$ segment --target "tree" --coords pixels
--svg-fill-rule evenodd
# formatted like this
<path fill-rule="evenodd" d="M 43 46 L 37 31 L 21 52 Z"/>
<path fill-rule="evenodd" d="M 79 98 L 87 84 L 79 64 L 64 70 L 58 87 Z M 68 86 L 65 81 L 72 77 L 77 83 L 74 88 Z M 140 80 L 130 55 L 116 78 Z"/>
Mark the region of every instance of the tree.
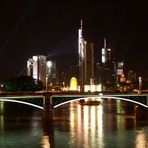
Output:
<path fill-rule="evenodd" d="M 38 81 L 34 79 L 30 76 L 21 76 L 19 77 L 11 78 L 11 79 L 7 81 L 4 85 L 4 91 L 35 91 L 39 90 L 38 91 L 43 89 L 43 83 L 40 81 Z"/>

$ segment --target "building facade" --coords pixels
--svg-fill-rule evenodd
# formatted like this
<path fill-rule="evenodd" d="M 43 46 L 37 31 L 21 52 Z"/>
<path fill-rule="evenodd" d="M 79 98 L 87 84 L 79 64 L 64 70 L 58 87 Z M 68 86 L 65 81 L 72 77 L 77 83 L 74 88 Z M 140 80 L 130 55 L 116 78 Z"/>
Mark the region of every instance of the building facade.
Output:
<path fill-rule="evenodd" d="M 78 48 L 79 64 L 79 83 L 81 87 L 84 87 L 84 85 L 89 84 L 90 84 L 90 80 L 94 77 L 94 48 L 93 43 L 87 43 L 85 39 L 83 37 L 83 32 L 82 23 L 82 19 L 81 22 L 81 27 L 78 31 Z"/>
<path fill-rule="evenodd" d="M 102 63 L 105 64 L 110 63 L 112 61 L 111 50 L 112 49 L 107 48 L 106 45 L 106 39 L 104 39 L 104 47 L 102 49 L 102 57 L 101 55 L 102 59 Z"/>
<path fill-rule="evenodd" d="M 28 59 L 27 64 L 27 75 L 30 76 L 31 76 L 35 79 L 43 82 L 44 86 L 46 85 L 46 62 L 47 64 L 46 56 L 42 55 L 39 55 L 35 56 L 31 57 L 33 58 Z"/>
<path fill-rule="evenodd" d="M 46 75 L 48 79 L 48 84 L 56 84 L 57 82 L 57 77 L 56 66 L 56 62 L 55 61 L 47 60 L 47 66 L 46 71 Z"/>
<path fill-rule="evenodd" d="M 96 67 L 97 81 L 98 82 L 104 85 L 105 86 L 109 86 L 109 87 L 113 86 L 116 82 L 116 63 L 112 55 L 112 50 L 109 48 L 107 48 L 106 41 L 106 39 L 104 39 L 104 45 L 101 51 L 101 63 L 97 63 Z"/>

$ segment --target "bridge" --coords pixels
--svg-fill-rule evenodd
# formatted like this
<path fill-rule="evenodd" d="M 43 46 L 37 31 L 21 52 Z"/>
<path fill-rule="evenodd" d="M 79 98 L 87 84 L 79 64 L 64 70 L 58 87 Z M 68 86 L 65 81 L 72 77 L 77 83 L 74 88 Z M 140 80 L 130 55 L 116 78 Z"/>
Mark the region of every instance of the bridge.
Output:
<path fill-rule="evenodd" d="M 147 109 L 148 109 L 148 94 L 112 94 L 90 93 L 78 93 L 80 92 L 74 93 L 69 92 L 65 93 L 60 93 L 42 92 L 37 93 L 31 92 L 33 93 L 6 93 L 0 94 L 0 101 L 4 101 L 11 102 L 19 103 L 27 105 L 38 108 L 39 109 L 46 110 L 48 114 L 48 111 L 52 111 L 59 106 L 60 106 L 67 103 L 78 100 L 82 100 L 86 98 L 92 99 L 96 98 L 101 99 L 106 99 L 108 98 L 113 99 L 126 101 L 134 103 Z"/>
<path fill-rule="evenodd" d="M 8 93 L 0 94 L 0 101 L 4 101 L 11 102 L 19 103 L 29 105 L 40 109 L 44 109 L 44 108 L 48 103 L 49 108 L 52 109 L 57 108 L 57 107 L 70 102 L 78 100 L 82 100 L 86 98 L 92 99 L 96 98 L 101 99 L 101 98 L 105 99 L 109 98 L 111 99 L 122 100 L 134 103 L 142 106 L 146 108 L 148 108 L 148 94 L 109 94 L 105 94 L 107 95 L 100 93 L 96 94 L 92 93 L 67 93 L 60 93 L 42 92 L 37 93 L 32 92 L 34 93 Z"/>
<path fill-rule="evenodd" d="M 142 106 L 146 108 L 148 108 L 148 94 L 146 95 L 138 95 L 132 94 L 124 95 L 126 94 L 118 95 L 105 95 L 101 94 L 95 95 L 86 95 L 82 94 L 84 95 L 54 95 L 50 97 L 51 103 L 51 107 L 53 108 L 57 108 L 57 107 L 70 102 L 78 100 L 82 100 L 86 98 L 92 99 L 97 98 L 98 98 L 98 102 L 101 99 L 111 99 L 122 100 L 134 103 Z"/>

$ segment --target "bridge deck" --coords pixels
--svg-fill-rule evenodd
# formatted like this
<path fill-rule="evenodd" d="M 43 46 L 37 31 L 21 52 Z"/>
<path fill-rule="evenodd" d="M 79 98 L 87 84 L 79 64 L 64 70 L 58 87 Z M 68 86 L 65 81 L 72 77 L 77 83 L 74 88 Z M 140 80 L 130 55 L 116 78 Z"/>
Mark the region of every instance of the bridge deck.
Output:
<path fill-rule="evenodd" d="M 111 94 L 93 93 L 85 93 L 71 92 L 65 93 L 67 92 L 61 93 L 41 92 L 14 92 L 8 93 L 4 92 L 6 93 L 0 93 L 0 101 L 5 101 L 18 100 L 15 102 L 24 102 L 31 103 L 31 104 L 39 106 L 43 108 L 45 104 L 49 104 L 50 107 L 52 107 L 56 106 L 65 102 L 68 102 L 84 98 L 105 98 L 118 99 L 126 101 L 129 101 L 143 106 L 148 108 L 148 94 Z"/>

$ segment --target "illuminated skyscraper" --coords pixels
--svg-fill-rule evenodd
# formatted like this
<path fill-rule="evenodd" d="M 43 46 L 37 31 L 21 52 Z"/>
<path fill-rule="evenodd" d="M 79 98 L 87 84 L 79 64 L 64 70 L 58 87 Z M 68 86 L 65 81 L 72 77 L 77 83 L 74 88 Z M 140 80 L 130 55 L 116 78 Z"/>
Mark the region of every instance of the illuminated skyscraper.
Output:
<path fill-rule="evenodd" d="M 90 82 L 90 80 L 93 76 L 94 78 L 94 54 L 93 56 L 94 52 L 93 45 L 92 43 L 88 44 L 84 39 L 83 37 L 83 33 L 82 20 L 81 21 L 81 27 L 78 32 L 78 46 L 79 62 L 79 81 L 82 88 L 85 84 L 91 83 Z"/>
<path fill-rule="evenodd" d="M 46 71 L 47 69 L 46 74 L 48 77 L 48 83 L 52 84 L 50 83 L 55 84 L 57 83 L 57 79 L 55 78 L 57 78 L 56 73 L 56 62 L 54 61 L 48 60 L 47 63 L 47 67 Z"/>
<path fill-rule="evenodd" d="M 81 22 L 81 27 L 78 31 L 78 47 L 79 61 L 79 81 L 81 86 L 85 85 L 84 84 L 84 78 L 85 76 L 84 77 L 85 71 L 84 73 L 85 66 L 84 68 L 85 63 L 86 49 L 86 42 L 83 37 L 83 32 L 82 23 L 82 19 Z"/>
<path fill-rule="evenodd" d="M 123 61 L 121 62 L 117 62 L 117 67 L 116 78 L 116 82 L 119 83 L 120 79 L 121 76 L 125 74 L 124 73 L 123 69 L 124 65 Z"/>
<path fill-rule="evenodd" d="M 106 41 L 106 39 L 104 39 L 104 45 L 101 51 L 101 64 L 98 64 L 97 67 L 97 72 L 99 75 L 98 79 L 102 84 L 106 86 L 109 85 L 113 85 L 116 81 L 116 72 L 117 68 L 115 60 L 112 52 L 111 49 L 107 48 Z"/>
<path fill-rule="evenodd" d="M 108 49 L 106 46 L 106 39 L 104 39 L 104 47 L 102 49 L 102 63 L 105 64 L 106 64 L 106 63 L 111 61 L 111 49 Z"/>
<path fill-rule="evenodd" d="M 40 55 L 36 55 L 38 56 L 33 56 L 31 60 L 31 57 L 27 62 L 27 75 L 32 76 L 34 79 L 42 81 L 45 86 L 46 82 L 46 56 Z"/>

